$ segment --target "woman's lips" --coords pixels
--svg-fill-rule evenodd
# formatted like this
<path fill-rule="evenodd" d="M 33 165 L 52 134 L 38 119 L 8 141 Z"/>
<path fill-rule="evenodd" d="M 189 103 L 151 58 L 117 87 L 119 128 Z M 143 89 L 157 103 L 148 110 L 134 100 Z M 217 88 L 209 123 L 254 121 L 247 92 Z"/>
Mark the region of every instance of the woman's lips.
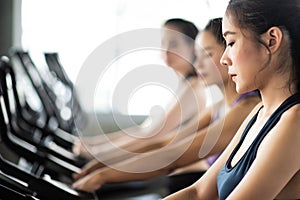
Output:
<path fill-rule="evenodd" d="M 235 81 L 237 76 L 236 74 L 229 74 L 232 80 Z"/>

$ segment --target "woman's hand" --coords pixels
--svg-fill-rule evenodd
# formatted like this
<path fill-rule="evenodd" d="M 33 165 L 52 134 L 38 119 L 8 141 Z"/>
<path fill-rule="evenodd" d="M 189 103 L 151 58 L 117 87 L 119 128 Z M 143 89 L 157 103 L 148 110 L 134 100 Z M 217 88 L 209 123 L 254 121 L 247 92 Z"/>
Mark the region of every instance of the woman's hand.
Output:
<path fill-rule="evenodd" d="M 104 183 L 104 182 L 101 175 L 100 170 L 98 170 L 91 173 L 81 178 L 75 182 L 74 181 L 73 185 L 72 185 L 75 189 L 84 191 L 88 192 L 92 192 L 100 188 Z"/>
<path fill-rule="evenodd" d="M 79 140 L 76 140 L 74 143 L 73 148 L 72 146 L 72 150 L 75 155 L 79 155 L 88 159 L 92 159 L 92 156 L 88 150 L 83 141 Z"/>
<path fill-rule="evenodd" d="M 89 174 L 95 171 L 100 168 L 104 167 L 105 165 L 96 159 L 94 159 L 92 160 L 83 167 L 79 173 L 74 173 L 73 175 L 73 179 L 76 181 Z"/>

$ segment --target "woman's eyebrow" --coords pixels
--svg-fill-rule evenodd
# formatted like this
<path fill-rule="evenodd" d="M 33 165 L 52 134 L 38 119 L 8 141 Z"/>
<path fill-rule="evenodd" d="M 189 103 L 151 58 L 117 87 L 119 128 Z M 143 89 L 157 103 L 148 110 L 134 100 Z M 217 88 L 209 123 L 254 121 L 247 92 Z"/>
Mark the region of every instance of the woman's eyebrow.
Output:
<path fill-rule="evenodd" d="M 237 33 L 231 31 L 227 31 L 223 33 L 223 37 L 226 37 L 228 34 L 233 35 Z"/>

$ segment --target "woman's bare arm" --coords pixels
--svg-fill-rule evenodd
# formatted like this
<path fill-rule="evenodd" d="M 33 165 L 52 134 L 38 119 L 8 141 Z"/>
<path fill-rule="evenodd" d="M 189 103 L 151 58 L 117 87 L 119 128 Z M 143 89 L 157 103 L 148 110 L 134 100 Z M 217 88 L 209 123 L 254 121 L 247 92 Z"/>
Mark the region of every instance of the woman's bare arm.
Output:
<path fill-rule="evenodd" d="M 248 114 L 259 101 L 259 98 L 253 98 L 251 97 L 240 102 L 237 106 L 227 113 L 224 119 L 225 124 L 221 121 L 214 123 L 211 127 L 198 131 L 195 136 L 192 135 L 185 139 L 174 143 L 165 148 L 139 156 L 134 157 L 116 165 L 123 170 L 112 170 L 108 167 L 97 172 L 100 173 L 104 173 L 103 170 L 105 170 L 105 181 L 111 182 L 115 177 L 114 173 L 118 174 L 118 181 L 141 180 L 168 173 L 175 169 L 189 164 L 199 160 L 199 150 L 201 147 L 209 130 L 209 134 L 216 134 L 212 137 L 216 137 L 217 141 L 215 145 L 211 149 L 204 157 L 223 151 L 239 128 L 241 124 Z M 84 183 L 89 180 L 85 176 L 82 180 L 74 184 L 81 188 L 84 188 Z M 140 171 L 142 168 L 145 173 L 135 173 L 136 171 Z M 133 171 L 124 173 L 121 171 L 129 171 Z M 98 173 L 97 177 L 102 177 Z M 101 182 L 104 180 L 98 180 Z M 156 170 L 152 169 L 156 168 Z"/>
<path fill-rule="evenodd" d="M 145 120 L 141 125 L 137 126 L 130 127 L 126 129 L 104 135 L 95 136 L 90 138 L 82 138 L 82 141 L 78 141 L 73 148 L 74 152 L 79 153 L 87 154 L 86 150 L 91 154 L 97 154 L 102 152 L 109 153 L 113 152 L 116 148 L 109 148 L 112 146 L 106 145 L 108 141 L 115 144 L 113 145 L 125 149 L 126 147 L 133 148 L 135 143 L 139 143 L 139 147 L 145 140 L 145 138 L 150 138 L 153 136 L 161 136 L 171 131 L 203 110 L 205 106 L 206 98 L 205 94 L 204 87 L 201 83 L 197 78 L 193 78 L 181 86 L 176 97 L 170 104 L 170 105 L 165 112 L 167 113 L 163 116 L 154 116 Z M 138 139 L 140 138 L 144 139 L 142 142 Z"/>

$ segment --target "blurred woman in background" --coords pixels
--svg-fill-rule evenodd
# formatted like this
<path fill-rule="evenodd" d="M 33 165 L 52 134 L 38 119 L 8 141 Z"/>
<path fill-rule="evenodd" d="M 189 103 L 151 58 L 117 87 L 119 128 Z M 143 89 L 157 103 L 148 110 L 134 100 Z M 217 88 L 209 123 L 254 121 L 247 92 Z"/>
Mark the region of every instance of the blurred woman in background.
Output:
<path fill-rule="evenodd" d="M 250 112 L 260 101 L 258 93 L 252 91 L 241 95 L 236 92 L 234 82 L 229 78 L 226 67 L 222 66 L 219 62 L 224 51 L 225 45 L 221 27 L 222 23 L 222 19 L 218 18 L 210 21 L 197 38 L 197 58 L 195 65 L 199 75 L 199 79 L 203 81 L 208 86 L 214 84 L 218 85 L 224 95 L 224 101 L 213 105 L 204 110 L 201 114 L 200 120 L 197 118 L 197 130 L 192 126 L 184 128 L 178 133 L 172 132 L 164 137 L 160 138 L 167 142 L 168 147 L 156 150 L 150 153 L 138 155 L 112 166 L 99 168 L 97 167 L 86 168 L 76 177 L 77 179 L 73 186 L 78 189 L 88 191 L 92 191 L 101 187 L 104 183 L 119 182 L 138 180 L 143 180 L 160 175 L 167 174 L 177 169 L 199 161 L 200 158 L 204 158 L 221 153 L 226 147 L 238 129 L 242 122 Z M 203 154 L 200 150 L 203 144 L 206 148 Z M 136 172 L 131 172 L 126 169 L 136 169 Z M 154 171 L 155 166 L 161 166 Z M 145 169 L 142 173 L 140 169 Z M 210 164 L 216 159 L 214 158 Z"/>
<path fill-rule="evenodd" d="M 174 97 L 167 107 L 164 115 L 151 116 L 145 120 L 142 124 L 112 133 L 86 138 L 81 138 L 81 141 L 77 141 L 73 148 L 74 153 L 90 158 L 101 156 L 101 161 L 112 163 L 116 163 L 129 158 L 129 154 L 123 151 L 117 151 L 118 148 L 131 152 L 146 152 L 162 146 L 164 141 L 160 139 L 161 135 L 165 135 L 168 133 L 188 124 L 187 122 L 192 121 L 191 123 L 197 126 L 197 120 L 190 120 L 199 116 L 199 112 L 204 109 L 206 102 L 206 97 L 202 82 L 198 79 L 196 71 L 192 64 L 195 60 L 196 56 L 194 51 L 195 47 L 194 42 L 199 31 L 195 25 L 191 22 L 180 18 L 166 20 L 162 28 L 162 57 L 167 66 L 171 67 L 178 75 L 179 81 L 178 87 Z M 86 165 L 89 166 L 97 161 L 98 167 L 103 166 L 105 163 L 100 164 L 97 159 Z M 131 135 L 141 136 L 141 138 L 134 137 Z"/>

